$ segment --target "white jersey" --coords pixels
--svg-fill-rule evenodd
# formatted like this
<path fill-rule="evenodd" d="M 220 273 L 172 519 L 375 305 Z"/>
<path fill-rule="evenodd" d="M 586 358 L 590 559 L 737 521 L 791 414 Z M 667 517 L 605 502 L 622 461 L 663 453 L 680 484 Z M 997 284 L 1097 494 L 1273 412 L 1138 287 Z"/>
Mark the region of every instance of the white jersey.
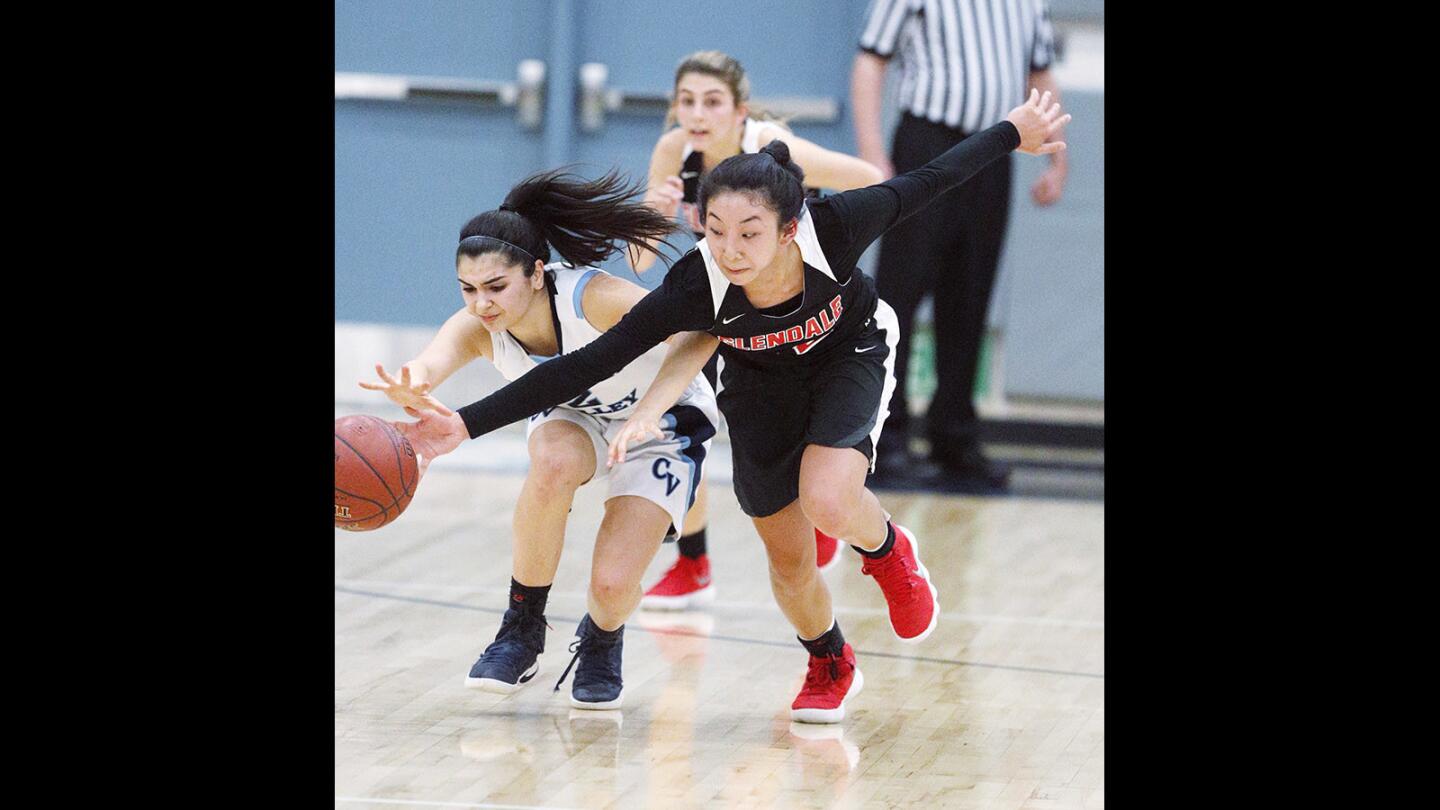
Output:
<path fill-rule="evenodd" d="M 741 144 L 741 153 L 746 154 L 758 153 L 763 144 L 759 143 L 760 131 L 768 126 L 773 126 L 768 122 L 757 121 L 747 117 L 742 133 Z M 688 140 L 684 145 L 681 158 L 683 164 L 694 151 Z"/>
<path fill-rule="evenodd" d="M 558 406 L 605 419 L 627 419 L 657 374 L 668 350 L 668 343 L 661 342 L 628 364 L 613 376 L 595 385 L 586 393 Z M 554 277 L 555 294 L 552 299 L 552 309 L 557 326 L 561 354 L 575 352 L 602 335 L 585 317 L 582 305 L 583 293 L 589 282 L 606 271 L 591 267 L 573 267 L 563 263 L 553 263 L 545 267 Z M 507 380 L 515 380 L 551 357 L 532 356 L 507 331 L 491 335 L 493 364 Z M 701 375 L 696 375 L 677 404 L 684 404 L 693 400 L 713 401 L 714 393 L 708 381 Z"/>

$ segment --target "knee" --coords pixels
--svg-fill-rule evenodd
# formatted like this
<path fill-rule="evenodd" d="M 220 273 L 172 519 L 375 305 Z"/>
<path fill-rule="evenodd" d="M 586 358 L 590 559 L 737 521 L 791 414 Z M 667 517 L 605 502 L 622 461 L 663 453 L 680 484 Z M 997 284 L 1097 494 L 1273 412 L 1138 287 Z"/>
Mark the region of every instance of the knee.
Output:
<path fill-rule="evenodd" d="M 839 486 L 820 485 L 801 489 L 800 497 L 801 507 L 807 518 L 820 530 L 834 537 L 850 536 L 849 526 L 856 498 Z"/>
<path fill-rule="evenodd" d="M 530 477 L 537 486 L 548 492 L 573 491 L 588 480 L 593 471 L 594 457 L 587 457 L 570 447 L 552 444 L 542 444 L 532 448 L 530 463 Z"/>
<path fill-rule="evenodd" d="M 795 588 L 803 586 L 808 580 L 809 576 L 816 571 L 813 539 L 807 538 L 802 542 L 766 546 L 770 576 L 773 583 L 778 587 Z"/>
<path fill-rule="evenodd" d="M 618 572 L 601 569 L 592 570 L 590 585 L 591 594 L 598 604 L 609 607 L 622 603 L 629 597 L 637 584 Z"/>
<path fill-rule="evenodd" d="M 808 558 L 801 554 L 781 556 L 772 556 L 769 562 L 769 568 L 773 591 L 791 593 L 804 593 L 812 584 L 812 580 L 818 577 L 818 570 L 815 565 L 813 557 Z"/>

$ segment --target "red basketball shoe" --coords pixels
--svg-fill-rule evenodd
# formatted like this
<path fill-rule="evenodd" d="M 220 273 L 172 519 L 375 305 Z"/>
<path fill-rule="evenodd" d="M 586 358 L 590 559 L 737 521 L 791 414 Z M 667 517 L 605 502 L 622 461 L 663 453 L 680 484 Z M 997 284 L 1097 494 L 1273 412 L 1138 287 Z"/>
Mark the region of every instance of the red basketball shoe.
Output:
<path fill-rule="evenodd" d="M 809 723 L 837 723 L 844 719 L 846 701 L 860 692 L 863 686 L 863 676 L 857 667 L 854 653 L 850 643 L 845 643 L 840 656 L 810 657 L 805 683 L 792 705 L 792 720 Z"/>
<path fill-rule="evenodd" d="M 647 590 L 641 600 L 641 608 L 665 610 L 683 610 L 714 602 L 715 589 L 712 583 L 708 555 L 693 559 L 680 555 L 674 564 L 656 585 Z"/>
<path fill-rule="evenodd" d="M 938 594 L 919 558 L 918 545 L 912 532 L 892 522 L 896 537 L 891 552 L 881 559 L 863 558 L 862 573 L 874 577 L 887 601 L 892 629 L 902 641 L 917 643 L 925 639 L 934 629 L 938 620 Z"/>

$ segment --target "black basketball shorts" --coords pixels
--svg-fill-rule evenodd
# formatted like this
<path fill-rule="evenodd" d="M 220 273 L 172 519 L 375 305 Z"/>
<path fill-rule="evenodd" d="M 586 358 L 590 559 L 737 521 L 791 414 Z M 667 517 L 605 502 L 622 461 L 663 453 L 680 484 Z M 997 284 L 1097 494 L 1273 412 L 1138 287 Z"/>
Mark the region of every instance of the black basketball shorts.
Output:
<path fill-rule="evenodd" d="M 733 486 L 742 510 L 752 518 L 773 515 L 797 499 L 801 459 L 807 445 L 856 449 L 874 464 L 874 448 L 888 413 L 888 406 L 895 383 L 892 364 L 899 331 L 893 310 L 883 301 L 878 301 L 876 313 L 858 337 L 837 346 L 809 366 L 763 368 L 726 362 L 718 403 L 728 425 L 733 463 Z"/>

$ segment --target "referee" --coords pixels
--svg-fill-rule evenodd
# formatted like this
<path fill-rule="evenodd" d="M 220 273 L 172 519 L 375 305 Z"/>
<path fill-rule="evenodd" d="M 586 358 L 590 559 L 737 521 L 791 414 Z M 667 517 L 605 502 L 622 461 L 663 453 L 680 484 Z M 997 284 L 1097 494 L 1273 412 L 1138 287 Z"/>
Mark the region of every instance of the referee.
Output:
<path fill-rule="evenodd" d="M 1049 69 L 1054 59 L 1053 34 L 1046 0 L 871 0 L 852 71 L 852 107 L 859 154 L 889 177 L 917 168 L 965 138 L 997 123 L 1034 88 L 1060 97 Z M 910 341 L 916 308 L 926 292 L 933 291 L 937 387 L 926 418 L 933 459 L 950 477 L 983 489 L 1004 489 L 1010 470 L 986 458 L 980 449 L 973 393 L 988 307 L 1007 228 L 1012 176 L 1009 154 L 965 184 L 944 194 L 922 213 L 899 223 L 886 234 L 880 250 L 876 280 L 880 298 L 890 304 L 898 316 L 900 338 L 895 365 L 896 384 L 877 457 L 876 475 L 882 478 L 904 477 L 917 468 L 907 449 L 910 417 L 906 395 Z M 898 106 L 903 112 L 887 159 L 879 122 L 887 63 L 896 55 L 900 79 Z M 1035 203 L 1044 207 L 1060 199 L 1067 172 L 1067 151 L 1050 155 L 1051 164 L 1031 190 Z"/>

